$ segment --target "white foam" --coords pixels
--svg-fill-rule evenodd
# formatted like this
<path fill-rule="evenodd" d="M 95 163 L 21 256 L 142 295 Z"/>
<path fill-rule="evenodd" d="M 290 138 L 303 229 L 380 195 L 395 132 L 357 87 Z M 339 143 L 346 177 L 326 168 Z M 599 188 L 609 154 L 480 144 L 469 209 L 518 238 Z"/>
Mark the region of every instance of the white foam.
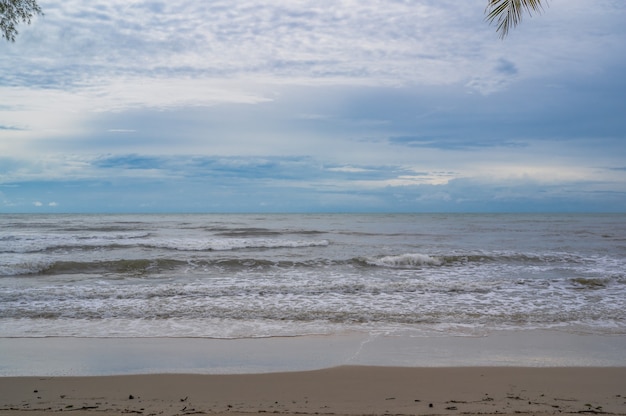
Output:
<path fill-rule="evenodd" d="M 41 235 L 29 233 L 20 233 L 2 237 L 3 242 L 5 243 L 1 250 L 4 253 L 28 253 L 39 252 L 52 249 L 59 248 L 94 247 L 104 247 L 117 245 L 126 246 L 136 245 L 139 241 L 146 240 L 150 234 L 143 232 L 116 232 L 114 233 L 93 233 L 81 235 L 75 234 L 65 234 L 49 233 Z"/>
<path fill-rule="evenodd" d="M 0 276 L 5 276 L 24 275 L 38 273 L 49 267 L 52 263 L 52 261 L 46 258 L 41 257 L 37 258 L 33 258 L 23 253 L 0 253 Z"/>
<path fill-rule="evenodd" d="M 386 256 L 375 259 L 367 259 L 368 264 L 385 267 L 402 268 L 407 268 L 427 265 L 438 266 L 444 263 L 440 257 L 432 257 L 426 254 L 414 253 L 407 253 L 394 256 Z"/>
<path fill-rule="evenodd" d="M 329 246 L 329 240 L 302 241 L 296 240 L 270 239 L 253 239 L 233 238 L 199 239 L 182 238 L 184 239 L 148 240 L 143 243 L 150 247 L 170 249 L 185 251 L 225 251 L 250 248 L 295 248 L 306 247 Z"/>

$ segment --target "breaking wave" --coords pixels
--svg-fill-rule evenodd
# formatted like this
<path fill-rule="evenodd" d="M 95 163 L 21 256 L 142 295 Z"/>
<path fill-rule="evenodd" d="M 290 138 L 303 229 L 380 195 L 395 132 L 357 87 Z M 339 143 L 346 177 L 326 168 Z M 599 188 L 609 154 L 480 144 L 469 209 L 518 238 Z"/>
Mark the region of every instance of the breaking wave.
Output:
<path fill-rule="evenodd" d="M 416 253 L 412 254 L 408 253 L 406 254 L 391 256 L 385 256 L 378 258 L 370 259 L 366 259 L 365 262 L 370 265 L 397 268 L 409 268 L 418 267 L 426 265 L 435 266 L 439 266 L 443 264 L 445 260 L 440 257 Z"/>

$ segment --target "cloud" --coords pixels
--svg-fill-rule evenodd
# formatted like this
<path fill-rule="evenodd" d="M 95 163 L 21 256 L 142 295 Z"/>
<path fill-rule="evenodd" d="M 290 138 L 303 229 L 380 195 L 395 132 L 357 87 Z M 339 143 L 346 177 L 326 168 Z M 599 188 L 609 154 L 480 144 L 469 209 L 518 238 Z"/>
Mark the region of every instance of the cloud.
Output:
<path fill-rule="evenodd" d="M 358 173 L 362 173 L 372 171 L 369 169 L 362 168 L 350 166 L 342 166 L 340 167 L 331 167 L 327 168 L 328 171 L 335 172 Z"/>
<path fill-rule="evenodd" d="M 575 210 L 619 211 L 626 209 L 626 187 L 622 181 L 622 190 L 582 172 L 577 176 L 548 177 L 556 172 L 536 171 L 530 176 L 524 168 L 515 177 L 503 177 L 487 172 L 482 176 L 469 176 L 460 172 L 419 170 L 400 166 L 356 166 L 346 169 L 325 168 L 319 161 L 307 158 L 280 158 L 254 159 L 221 157 L 207 158 L 159 157 L 130 163 L 136 156 L 128 155 L 122 158 L 106 158 L 90 162 L 84 170 L 62 179 L 36 178 L 13 182 L 3 187 L 3 212 L 29 212 L 25 203 L 30 195 L 45 193 L 53 201 L 64 200 L 63 209 L 70 212 L 160 212 L 167 211 L 190 212 L 293 212 L 343 211 L 372 212 L 378 211 L 401 212 L 548 211 Z M 42 211 L 57 212 L 60 206 L 54 202 L 37 201 L 30 206 Z"/>
<path fill-rule="evenodd" d="M 484 141 L 469 140 L 460 138 L 438 137 L 422 137 L 401 136 L 397 137 L 388 137 L 389 144 L 420 148 L 432 148 L 446 150 L 456 150 L 463 149 L 468 150 L 472 149 L 477 150 L 493 147 L 504 147 L 508 148 L 525 147 L 528 145 L 520 142 L 504 140 Z"/>
<path fill-rule="evenodd" d="M 466 83 L 466 87 L 472 91 L 476 91 L 485 95 L 489 95 L 504 90 L 515 81 L 515 77 L 519 75 L 519 70 L 516 64 L 510 60 L 505 58 L 498 58 L 493 64 L 492 68 L 486 68 L 486 74 L 475 75 Z"/>
<path fill-rule="evenodd" d="M 126 209 L 243 210 L 267 209 L 286 210 L 461 210 L 529 208 L 546 209 L 575 206 L 591 209 L 622 207 L 624 186 L 626 88 L 624 51 L 626 6 L 620 2 L 605 0 L 553 0 L 543 15 L 526 20 L 502 42 L 484 20 L 484 4 L 478 1 L 436 0 L 410 1 L 346 0 L 198 1 L 47 0 L 42 6 L 47 15 L 21 31 L 18 43 L 3 45 L 0 75 L 0 181 L 5 209 L 34 209 L 33 201 L 40 201 L 39 211 L 60 209 L 53 201 L 63 201 L 62 210 Z"/>
<path fill-rule="evenodd" d="M 545 57 L 538 54 L 513 54 L 525 46 L 510 38 L 509 48 L 494 42 L 494 31 L 484 24 L 482 5 L 451 0 L 416 2 L 386 1 L 383 6 L 375 0 L 364 0 L 356 4 L 347 0 L 323 4 L 313 0 L 235 3 L 223 0 L 201 3 L 185 0 L 174 3 L 111 1 L 95 0 L 87 3 L 75 1 L 49 1 L 45 6 L 46 16 L 22 34 L 21 43 L 8 50 L 11 59 L 22 71 L 8 71 L 9 67 L 0 65 L 8 77 L 3 85 L 72 89 L 82 94 L 123 93 L 119 100 L 133 104 L 149 104 L 151 100 L 136 100 L 156 89 L 168 92 L 179 90 L 165 81 L 170 79 L 181 84 L 186 80 L 242 80 L 264 82 L 271 80 L 292 83 L 326 82 L 377 85 L 397 85 L 401 84 L 444 85 L 470 82 L 479 74 L 492 73 L 509 75 L 513 72 L 532 76 L 534 65 L 544 64 Z M 542 20 L 555 23 L 561 11 L 558 2 L 550 7 L 553 15 Z M 550 37 L 543 39 L 542 49 L 554 48 L 557 41 Z M 559 54 L 572 52 L 573 44 L 560 45 Z M 510 56 L 516 56 L 526 69 L 518 72 L 519 62 L 514 65 Z M 145 85 L 141 80 L 164 81 Z M 578 54 L 588 52 L 586 47 L 577 49 Z M 91 85 L 99 87 L 90 93 Z"/>

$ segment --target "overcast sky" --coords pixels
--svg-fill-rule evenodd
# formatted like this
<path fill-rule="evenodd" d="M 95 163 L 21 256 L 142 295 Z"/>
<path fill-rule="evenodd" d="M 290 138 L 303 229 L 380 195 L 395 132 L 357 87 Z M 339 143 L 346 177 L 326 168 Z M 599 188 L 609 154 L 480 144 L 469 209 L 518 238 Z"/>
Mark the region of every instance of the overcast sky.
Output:
<path fill-rule="evenodd" d="M 584 211 L 626 211 L 626 0 L 551 0 L 541 14 L 525 20 L 502 41 L 484 19 L 485 0 L 88 0 L 39 0 L 45 15 L 22 27 L 15 43 L 0 40 L 0 212 L 261 212 Z"/>

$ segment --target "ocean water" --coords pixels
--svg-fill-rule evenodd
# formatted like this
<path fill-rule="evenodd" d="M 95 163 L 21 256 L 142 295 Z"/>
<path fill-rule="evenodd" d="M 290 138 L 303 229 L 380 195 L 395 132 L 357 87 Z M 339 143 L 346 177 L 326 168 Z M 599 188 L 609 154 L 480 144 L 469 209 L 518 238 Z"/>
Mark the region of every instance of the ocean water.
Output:
<path fill-rule="evenodd" d="M 407 336 L 487 335 L 495 331 L 545 329 L 584 334 L 626 335 L 626 215 L 556 214 L 265 214 L 183 215 L 0 215 L 0 337 L 157 337 L 248 338 L 350 333 L 355 332 Z"/>

